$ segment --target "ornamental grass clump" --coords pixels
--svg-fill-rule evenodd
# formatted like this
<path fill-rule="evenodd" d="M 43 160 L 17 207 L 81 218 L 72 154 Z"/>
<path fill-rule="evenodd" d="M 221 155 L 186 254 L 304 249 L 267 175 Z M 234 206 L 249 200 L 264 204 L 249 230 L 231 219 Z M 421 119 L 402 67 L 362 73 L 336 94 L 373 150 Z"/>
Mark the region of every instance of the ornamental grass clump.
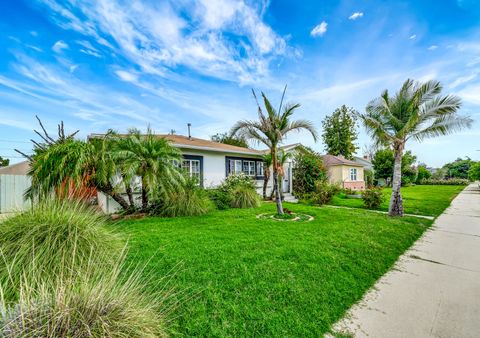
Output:
<path fill-rule="evenodd" d="M 233 208 L 247 208 L 258 207 L 260 204 L 260 198 L 256 190 L 254 181 L 249 177 L 242 173 L 240 174 L 228 176 L 218 189 L 219 191 L 223 192 L 222 197 L 229 200 L 221 200 L 222 204 L 227 204 Z M 217 192 L 216 197 L 220 196 Z M 214 200 L 218 206 L 218 202 Z"/>
<path fill-rule="evenodd" d="M 256 190 L 250 188 L 246 186 L 241 185 L 236 187 L 232 190 L 231 207 L 236 208 L 252 208 L 260 206 L 260 198 Z"/>
<path fill-rule="evenodd" d="M 35 283 L 39 280 L 49 280 L 67 271 L 81 274 L 87 264 L 96 264 L 99 269 L 103 267 L 109 268 L 121 251 L 121 247 L 115 235 L 106 228 L 106 217 L 82 202 L 63 200 L 47 200 L 39 203 L 29 210 L 9 218 L 0 223 L 0 278 L 0 283 L 4 284 L 8 280 L 11 286 L 4 294 L 5 299 L 12 299 L 17 298 L 21 279 L 28 282 L 30 288 L 36 288 Z"/>
<path fill-rule="evenodd" d="M 104 271 L 98 269 L 97 260 L 92 258 L 88 263 L 82 274 L 76 274 L 64 265 L 58 278 L 40 279 L 35 276 L 29 276 L 28 266 L 24 270 L 26 277 L 21 280 L 18 300 L 14 302 L 0 301 L 0 337 L 10 338 L 17 337 L 44 337 L 48 338 L 65 337 L 163 337 L 167 336 L 165 325 L 166 312 L 164 302 L 168 293 L 146 295 L 143 291 L 144 281 L 141 277 L 142 271 L 137 269 L 129 275 L 124 275 L 123 255 L 121 259 Z M 0 284 L 0 295 L 5 292 L 8 285 Z M 32 283 L 37 288 L 31 288 Z"/>
<path fill-rule="evenodd" d="M 187 178 L 182 188 L 178 189 L 177 191 L 173 191 L 167 194 L 163 201 L 158 214 L 167 217 L 190 216 L 196 216 L 206 214 L 213 208 L 213 204 L 210 200 L 205 191 L 198 185 L 198 181 L 190 178 Z"/>

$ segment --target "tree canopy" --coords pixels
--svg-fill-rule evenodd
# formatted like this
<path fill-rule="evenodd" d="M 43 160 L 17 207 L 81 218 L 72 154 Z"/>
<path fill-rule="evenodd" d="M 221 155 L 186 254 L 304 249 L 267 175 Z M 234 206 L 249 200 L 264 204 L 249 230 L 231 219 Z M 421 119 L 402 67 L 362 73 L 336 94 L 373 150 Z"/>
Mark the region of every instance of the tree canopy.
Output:
<path fill-rule="evenodd" d="M 6 158 L 4 159 L 1 155 L 0 157 L 0 167 L 8 166 L 10 161 L 8 158 Z"/>
<path fill-rule="evenodd" d="M 238 136 L 234 136 L 230 135 L 227 133 L 218 133 L 212 136 L 211 135 L 211 140 L 215 142 L 241 147 L 248 148 L 248 144 L 246 139 Z"/>
<path fill-rule="evenodd" d="M 329 154 L 337 156 L 341 155 L 348 159 L 352 159 L 355 152 L 358 148 L 355 142 L 357 138 L 358 134 L 356 130 L 356 122 L 355 115 L 358 113 L 352 108 L 342 105 L 341 107 L 336 109 L 330 116 L 326 116 L 322 122 L 323 128 L 322 138 L 325 145 L 325 149 Z"/>

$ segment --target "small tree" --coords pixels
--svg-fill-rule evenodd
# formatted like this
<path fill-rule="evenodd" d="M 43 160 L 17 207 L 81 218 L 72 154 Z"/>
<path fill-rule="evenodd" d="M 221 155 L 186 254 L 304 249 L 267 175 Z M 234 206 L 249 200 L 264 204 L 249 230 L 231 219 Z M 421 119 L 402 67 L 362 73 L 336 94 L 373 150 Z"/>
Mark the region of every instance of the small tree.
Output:
<path fill-rule="evenodd" d="M 327 172 L 323 164 L 321 155 L 309 148 L 301 146 L 297 148 L 294 158 L 293 183 L 292 181 L 293 192 L 296 197 L 303 198 L 306 194 L 314 192 L 316 189 L 316 182 L 321 181 L 325 181 L 327 178 Z"/>
<path fill-rule="evenodd" d="M 469 170 L 474 161 L 467 157 L 466 159 L 457 158 L 454 162 L 448 163 L 443 166 L 446 170 L 446 179 L 455 178 L 467 179 L 468 177 Z"/>
<path fill-rule="evenodd" d="M 261 106 L 254 91 L 252 92 L 257 104 L 258 120 L 245 120 L 237 122 L 231 129 L 230 136 L 236 136 L 261 143 L 268 147 L 272 158 L 274 188 L 276 192 L 276 205 L 278 214 L 283 214 L 283 206 L 280 194 L 279 167 L 277 159 L 278 147 L 284 140 L 287 135 L 294 131 L 306 130 L 310 133 L 315 141 L 317 140 L 317 134 L 312 122 L 305 120 L 292 120 L 292 116 L 296 109 L 300 107 L 300 104 L 282 104 L 287 87 L 285 86 L 279 106 L 278 110 L 274 108 L 264 93 L 262 91 L 262 95 L 264 106 L 264 110 Z"/>
<path fill-rule="evenodd" d="M 0 167 L 8 166 L 10 161 L 8 158 L 6 158 L 4 159 L 1 155 L 0 157 Z"/>
<path fill-rule="evenodd" d="M 470 168 L 468 173 L 469 175 L 469 179 L 473 181 L 480 180 L 480 162 L 475 162 L 477 163 L 472 164 Z"/>
<path fill-rule="evenodd" d="M 376 179 L 383 179 L 388 182 L 393 177 L 394 157 L 393 151 L 389 149 L 379 149 L 375 154 L 372 160 L 374 170 L 374 174 Z"/>
<path fill-rule="evenodd" d="M 226 133 L 218 133 L 212 136 L 211 135 L 211 140 L 215 142 L 231 145 L 246 148 L 248 148 L 248 144 L 246 139 L 241 137 L 233 136 L 231 136 Z"/>
<path fill-rule="evenodd" d="M 421 184 L 423 180 L 425 180 L 431 178 L 432 174 L 431 173 L 424 165 L 420 165 L 417 169 L 418 170 L 417 179 L 417 184 Z"/>
<path fill-rule="evenodd" d="M 357 137 L 355 117 L 356 111 L 352 108 L 342 105 L 341 107 L 336 109 L 331 116 L 326 116 L 322 123 L 323 125 L 323 132 L 322 136 L 326 151 L 330 154 L 336 156 L 341 155 L 348 159 L 353 159 L 353 155 L 358 148 L 355 144 Z"/>
<path fill-rule="evenodd" d="M 445 135 L 471 126 L 472 120 L 467 117 L 459 116 L 457 112 L 462 104 L 460 98 L 452 95 L 441 95 L 442 87 L 439 82 L 433 80 L 422 83 L 407 79 L 399 91 L 392 97 L 386 89 L 380 96 L 369 103 L 366 108 L 366 113 L 358 115 L 377 145 L 390 146 L 394 152 L 394 169 L 392 193 L 389 206 L 389 216 L 403 216 L 403 202 L 401 194 L 401 163 L 407 140 L 413 139 L 421 141 L 427 138 Z"/>

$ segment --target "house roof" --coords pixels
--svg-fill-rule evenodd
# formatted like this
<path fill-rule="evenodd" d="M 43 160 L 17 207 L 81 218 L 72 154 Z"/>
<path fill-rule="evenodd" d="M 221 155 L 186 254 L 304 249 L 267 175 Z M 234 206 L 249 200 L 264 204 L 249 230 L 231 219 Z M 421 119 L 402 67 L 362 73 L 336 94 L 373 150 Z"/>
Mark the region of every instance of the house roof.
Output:
<path fill-rule="evenodd" d="M 262 151 L 225 144 L 209 140 L 192 137 L 185 136 L 181 135 L 169 134 L 157 134 L 156 136 L 160 138 L 164 138 L 170 140 L 173 146 L 183 149 L 189 149 L 200 150 L 238 154 L 253 155 L 261 156 L 265 153 Z M 94 138 L 104 136 L 103 134 L 91 134 L 88 138 Z M 127 136 L 125 135 L 119 135 L 122 136 Z"/>
<path fill-rule="evenodd" d="M 180 135 L 163 134 L 165 135 L 157 135 L 171 141 L 173 145 L 179 148 L 196 149 L 212 151 L 244 154 L 255 155 L 261 155 L 264 153 L 262 151 L 230 145 L 208 140 Z"/>
<path fill-rule="evenodd" d="M 332 166 L 345 165 L 352 166 L 363 167 L 363 165 L 353 161 L 349 160 L 342 156 L 336 156 L 328 154 L 326 155 L 322 155 L 322 159 L 325 165 L 328 166 Z"/>
<path fill-rule="evenodd" d="M 28 171 L 29 171 L 30 167 L 29 161 L 24 161 L 8 166 L 4 167 L 0 167 L 0 175 L 27 175 Z"/>

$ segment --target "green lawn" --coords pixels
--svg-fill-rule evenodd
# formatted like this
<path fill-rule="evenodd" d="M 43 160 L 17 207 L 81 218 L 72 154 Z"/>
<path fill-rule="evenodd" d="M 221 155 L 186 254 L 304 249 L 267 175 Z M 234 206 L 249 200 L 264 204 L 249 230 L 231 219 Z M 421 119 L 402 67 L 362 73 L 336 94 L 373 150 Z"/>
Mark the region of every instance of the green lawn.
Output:
<path fill-rule="evenodd" d="M 455 196 L 465 188 L 464 186 L 428 185 L 416 185 L 418 186 L 403 187 L 401 190 L 404 203 L 404 210 L 406 213 L 432 216 L 438 216 L 448 207 Z M 331 202 L 332 205 L 360 208 L 363 208 L 363 203 L 362 199 L 342 198 L 336 195 Z M 387 212 L 391 193 L 391 188 L 385 188 L 384 190 L 385 200 L 379 209 Z"/>
<path fill-rule="evenodd" d="M 275 211 L 275 206 L 269 202 L 256 209 L 215 211 L 205 216 L 167 219 L 163 218 L 150 218 L 117 222 L 114 226 L 129 242 L 129 263 L 146 264 L 145 274 L 153 280 L 145 279 L 149 290 L 159 287 L 156 281 L 169 273 L 181 304 L 171 315 L 171 335 L 213 337 L 251 336 L 264 337 L 318 337 L 327 331 L 394 263 L 397 259 L 431 224 L 430 220 L 415 218 L 391 219 L 386 216 L 365 211 L 324 208 L 285 204 L 289 209 L 313 215 L 316 220 L 309 222 L 284 222 L 267 219 L 255 219 L 257 213 Z"/>

